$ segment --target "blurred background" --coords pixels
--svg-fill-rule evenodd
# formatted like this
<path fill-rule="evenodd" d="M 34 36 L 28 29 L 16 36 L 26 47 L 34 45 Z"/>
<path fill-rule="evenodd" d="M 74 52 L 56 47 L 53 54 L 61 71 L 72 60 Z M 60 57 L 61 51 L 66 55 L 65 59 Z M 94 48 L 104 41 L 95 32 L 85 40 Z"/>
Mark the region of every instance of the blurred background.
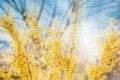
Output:
<path fill-rule="evenodd" d="M 119 26 L 120 12 L 120 0 L 77 0 L 80 2 L 78 7 L 80 15 L 76 17 L 80 19 L 75 23 L 79 23 L 79 32 L 78 41 L 81 46 L 79 54 L 82 56 L 80 56 L 81 60 L 91 62 L 96 61 L 99 54 L 98 47 L 96 42 L 97 38 L 102 31 L 106 28 L 110 28 L 111 24 L 111 20 L 117 21 L 116 27 L 119 31 L 120 27 Z M 14 15 L 13 16 L 14 20 L 17 26 L 15 27 L 17 28 L 21 31 L 26 27 L 23 25 L 26 20 L 25 13 L 29 13 L 35 17 L 39 22 L 40 27 L 41 26 L 48 27 L 50 28 L 54 22 L 58 22 L 56 23 L 59 24 L 59 28 L 65 30 L 66 30 L 66 34 L 69 30 L 69 28 L 72 23 L 70 21 L 71 13 L 73 13 L 75 9 L 74 10 L 75 4 L 76 6 L 75 0 L 0 0 L 0 16 L 4 16 L 8 14 Z M 0 26 L 0 51 L 1 53 L 6 51 L 9 47 L 10 41 L 11 43 L 11 38 L 5 33 L 3 33 L 3 30 Z"/>

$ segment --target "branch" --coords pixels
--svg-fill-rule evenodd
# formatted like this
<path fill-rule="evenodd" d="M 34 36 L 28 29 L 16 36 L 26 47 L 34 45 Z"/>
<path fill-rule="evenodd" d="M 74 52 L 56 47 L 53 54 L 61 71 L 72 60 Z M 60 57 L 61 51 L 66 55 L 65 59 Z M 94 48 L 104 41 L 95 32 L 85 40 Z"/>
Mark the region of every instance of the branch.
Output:
<path fill-rule="evenodd" d="M 83 19 L 92 15 L 105 10 L 108 9 L 118 7 L 118 5 L 112 5 L 114 6 L 105 7 L 100 10 L 99 9 L 85 16 L 81 17 L 81 19 Z"/>
<path fill-rule="evenodd" d="M 45 2 L 45 0 L 42 0 L 42 4 L 40 10 L 39 9 L 39 14 L 37 20 L 40 21 L 38 20 L 42 17 L 41 16 L 43 9 Z"/>
<path fill-rule="evenodd" d="M 70 19 L 68 17 L 67 20 L 64 30 L 66 30 L 68 26 L 70 23 Z M 72 6 L 71 14 L 73 12 L 76 4 L 75 0 L 73 3 L 73 8 Z"/>
<path fill-rule="evenodd" d="M 22 7 L 23 5 L 22 10 L 22 14 L 24 14 L 26 9 L 26 1 L 24 0 L 23 3 Z"/>
<path fill-rule="evenodd" d="M 20 14 L 22 15 L 20 11 L 16 8 L 7 0 L 5 0 L 10 6 Z"/>
<path fill-rule="evenodd" d="M 20 1 L 21 13 L 23 9 L 21 8 L 23 7 L 22 0 L 18 0 Z"/>
<path fill-rule="evenodd" d="M 66 12 L 61 21 L 60 24 L 59 28 L 60 28 L 66 16 L 67 15 L 68 15 L 70 8 L 71 10 L 74 4 L 74 1 L 72 1 L 70 5 L 69 5 L 67 10 L 66 11 Z"/>
<path fill-rule="evenodd" d="M 52 18 L 49 25 L 49 29 L 51 27 L 56 15 L 56 6 L 57 8 L 56 4 L 57 6 L 57 1 L 55 1 L 55 5 L 53 11 Z"/>
<path fill-rule="evenodd" d="M 4 9 L 2 5 L 0 5 L 0 7 L 5 13 L 6 15 L 7 13 L 5 9 Z"/>
<path fill-rule="evenodd" d="M 83 5 L 89 2 L 91 0 L 87 0 L 84 2 L 82 2 L 82 6 Z"/>
<path fill-rule="evenodd" d="M 83 7 L 85 8 L 95 8 L 100 6 L 101 4 L 98 4 L 98 5 L 86 6 Z M 102 5 L 103 6 L 107 4 L 109 4 L 115 2 L 117 0 L 109 0 L 111 1 L 107 1 L 104 3 Z"/>
<path fill-rule="evenodd" d="M 15 1 L 16 0 L 12 0 L 14 5 L 15 5 L 15 7 L 20 13 L 20 11 Z M 21 1 L 22 0 L 20 0 L 20 1 Z"/>

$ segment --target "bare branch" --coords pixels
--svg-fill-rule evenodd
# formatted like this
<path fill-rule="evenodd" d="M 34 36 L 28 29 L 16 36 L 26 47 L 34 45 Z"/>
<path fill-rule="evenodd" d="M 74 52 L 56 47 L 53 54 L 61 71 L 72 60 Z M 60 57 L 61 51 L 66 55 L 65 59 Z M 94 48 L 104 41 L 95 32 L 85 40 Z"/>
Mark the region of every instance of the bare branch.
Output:
<path fill-rule="evenodd" d="M 22 0 L 19 0 L 21 9 L 21 13 L 23 9 L 21 8 L 23 7 Z"/>
<path fill-rule="evenodd" d="M 84 2 L 82 2 L 82 5 L 84 5 L 90 1 L 91 0 L 87 0 Z"/>
<path fill-rule="evenodd" d="M 23 3 L 22 5 L 21 3 L 22 9 L 22 11 L 21 11 L 23 15 L 25 13 L 26 7 L 26 0 L 24 0 Z"/>
<path fill-rule="evenodd" d="M 70 19 L 68 17 L 67 20 L 64 30 L 66 30 L 68 26 L 70 23 Z M 73 12 L 76 4 L 75 0 L 73 3 L 73 8 L 72 6 L 71 14 Z"/>
<path fill-rule="evenodd" d="M 5 13 L 6 15 L 7 13 L 3 6 L 1 4 L 0 7 Z"/>
<path fill-rule="evenodd" d="M 104 6 L 104 5 L 112 3 L 116 1 L 117 0 L 112 0 L 108 1 L 104 2 L 106 3 L 102 3 L 102 6 Z M 86 6 L 83 7 L 85 8 L 95 8 L 100 6 L 99 3 L 98 5 Z"/>
<path fill-rule="evenodd" d="M 49 25 L 49 29 L 51 27 L 56 15 L 57 2 L 57 0 L 55 0 L 55 6 L 54 7 L 52 17 L 51 15 L 52 18 Z"/>
<path fill-rule="evenodd" d="M 15 5 L 15 7 L 20 13 L 20 11 L 17 4 L 16 4 L 15 0 L 12 0 L 14 5 Z"/>
<path fill-rule="evenodd" d="M 99 10 L 99 9 L 85 16 L 81 17 L 81 19 L 85 19 L 85 18 L 97 13 L 101 12 L 99 11 L 104 11 L 104 10 L 113 8 L 118 7 L 118 5 L 114 5 L 112 6 L 101 8 L 101 10 Z"/>
<path fill-rule="evenodd" d="M 42 4 L 40 9 L 39 12 L 38 19 L 37 19 L 38 21 L 41 17 L 41 16 L 43 9 L 45 2 L 45 0 L 42 0 Z"/>
<path fill-rule="evenodd" d="M 20 14 L 22 15 L 19 10 L 12 5 L 8 0 L 5 0 L 10 6 Z"/>
<path fill-rule="evenodd" d="M 59 27 L 60 28 L 65 18 L 68 14 L 70 9 L 72 9 L 73 5 L 74 5 L 74 1 L 72 1 L 70 5 L 69 5 L 67 10 L 66 11 L 66 12 L 61 21 Z"/>

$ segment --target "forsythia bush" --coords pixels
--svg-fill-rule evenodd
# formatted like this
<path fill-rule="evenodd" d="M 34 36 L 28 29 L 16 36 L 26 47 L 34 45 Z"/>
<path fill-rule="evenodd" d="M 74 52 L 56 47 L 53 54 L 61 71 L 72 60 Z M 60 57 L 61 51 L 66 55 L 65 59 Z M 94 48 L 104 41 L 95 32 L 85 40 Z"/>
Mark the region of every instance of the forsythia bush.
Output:
<path fill-rule="evenodd" d="M 12 18 L 13 17 L 9 15 L 7 18 L 3 17 L 1 17 L 1 25 L 5 30 L 5 31 L 12 39 L 11 46 L 13 50 L 14 54 L 12 56 L 10 66 L 9 64 L 10 69 L 5 71 L 1 70 L 0 76 L 5 80 L 19 79 L 22 80 L 72 80 L 76 79 L 77 63 L 75 51 L 75 41 L 72 39 L 76 37 L 75 36 L 70 39 L 73 40 L 69 43 L 62 43 L 64 42 L 61 37 L 62 33 L 62 31 L 58 30 L 56 26 L 52 29 L 48 31 L 45 35 L 41 34 L 43 33 L 41 28 L 37 27 L 36 22 L 37 21 L 32 18 L 29 17 L 27 18 L 29 27 L 24 30 L 23 34 L 15 28 L 15 24 Z M 64 45 L 69 45 L 66 47 L 62 45 Z M 62 49 L 65 48 L 65 50 Z M 25 39 L 22 39 L 23 38 Z"/>
<path fill-rule="evenodd" d="M 86 78 L 88 80 L 112 80 L 112 79 L 114 80 L 114 78 L 114 77 L 118 77 L 116 76 L 112 77 L 114 76 L 111 75 L 116 74 L 116 70 L 115 68 L 117 65 L 119 61 L 120 60 L 118 54 L 119 56 L 120 46 L 120 36 L 119 38 L 120 34 L 114 29 L 108 31 L 106 37 L 105 35 L 102 44 L 101 42 L 100 52 L 101 52 L 99 57 L 99 61 L 96 63 L 94 63 L 88 66 L 86 73 L 84 73 L 84 76 L 81 76 L 85 79 Z M 119 78 L 116 78 L 115 80 L 119 80 Z"/>
<path fill-rule="evenodd" d="M 23 32 L 16 29 L 16 26 L 11 15 L 8 15 L 7 18 L 3 17 L 2 16 L 0 20 L 1 22 L 0 24 L 8 35 L 12 38 L 11 47 L 11 51 L 10 49 L 8 56 L 9 54 L 10 59 L 9 63 L 5 62 L 2 60 L 0 61 L 2 65 L 0 69 L 0 79 L 5 80 L 108 80 L 112 79 L 112 77 L 116 77 L 114 75 L 119 73 L 117 68 L 120 66 L 119 62 L 120 62 L 119 54 L 120 50 L 119 51 L 120 45 L 120 40 L 119 33 L 115 29 L 111 29 L 104 38 L 103 42 L 101 44 L 100 53 L 101 51 L 100 56 L 98 62 L 92 64 L 87 67 L 87 71 L 79 74 L 79 68 L 80 70 L 78 58 L 76 54 L 77 52 L 76 43 L 77 33 L 77 29 L 78 25 L 77 24 L 73 25 L 73 27 L 71 33 L 73 35 L 68 36 L 69 41 L 63 41 L 65 40 L 60 37 L 63 35 L 63 31 L 58 29 L 58 28 L 55 22 L 53 26 L 51 29 L 49 29 L 44 35 L 45 30 L 37 25 L 37 20 L 31 17 L 30 15 L 26 14 L 27 20 L 27 26 L 29 26 Z M 114 79 L 118 79 L 120 78 L 116 78 Z"/>
<path fill-rule="evenodd" d="M 51 28 L 42 27 L 38 25 L 38 20 L 30 15 L 26 13 L 27 14 L 24 14 L 27 23 L 25 24 L 26 26 L 24 30 L 21 30 L 17 29 L 17 26 L 12 16 L 7 14 L 6 18 L 4 16 L 0 18 L 0 25 L 4 30 L 4 32 L 8 34 L 11 37 L 12 41 L 10 44 L 10 50 L 8 50 L 8 54 L 4 55 L 8 55 L 9 59 L 8 60 L 10 61 L 6 61 L 2 58 L 7 56 L 2 55 L 0 59 L 0 80 L 113 80 L 119 80 L 119 76 L 120 58 L 120 35 L 118 31 L 114 29 L 111 29 L 103 39 L 103 43 L 101 41 L 100 54 L 99 58 L 97 62 L 87 66 L 87 68 L 85 72 L 80 71 L 81 67 L 80 67 L 79 63 L 83 63 L 78 60 L 77 54 L 78 52 L 77 44 L 78 24 L 73 22 L 79 21 L 78 17 L 79 15 L 79 10 L 77 10 L 78 6 L 77 7 L 73 13 L 73 16 L 71 21 L 73 24 L 71 27 L 70 34 L 65 35 L 66 41 L 63 38 L 64 33 L 65 31 L 64 30 L 60 30 L 57 24 L 59 23 L 55 22 L 54 22 Z M 117 77 L 114 75 L 118 75 Z"/>

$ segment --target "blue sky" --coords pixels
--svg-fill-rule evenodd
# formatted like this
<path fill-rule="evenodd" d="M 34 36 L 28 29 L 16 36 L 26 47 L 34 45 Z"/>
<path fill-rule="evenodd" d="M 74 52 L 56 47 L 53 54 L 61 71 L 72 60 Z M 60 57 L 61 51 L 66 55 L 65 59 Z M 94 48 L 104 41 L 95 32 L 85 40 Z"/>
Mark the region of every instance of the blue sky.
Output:
<path fill-rule="evenodd" d="M 119 10 L 119 6 L 118 8 L 117 5 L 119 5 L 120 4 L 120 0 L 80 0 L 82 4 L 83 3 L 87 1 L 87 3 L 85 3 L 82 7 L 81 11 L 79 12 L 81 12 L 81 16 L 86 18 L 83 19 L 95 19 L 100 17 L 102 19 L 106 18 L 105 19 L 107 18 L 105 17 L 118 17 L 120 15 Z M 55 1 L 57 1 L 57 9 L 56 14 L 57 12 L 58 16 L 63 16 L 65 13 L 68 7 L 68 3 L 72 2 L 70 1 L 72 0 L 64 0 L 64 1 L 62 0 L 45 0 L 45 4 L 42 15 L 42 19 L 41 17 L 42 20 L 48 18 L 46 19 L 50 20 L 50 16 L 52 13 L 54 7 Z M 26 0 L 27 8 L 26 10 L 30 12 L 29 13 L 33 10 L 33 7 L 36 3 L 37 7 L 37 10 L 39 10 L 41 4 L 41 0 Z M 10 10 L 10 14 L 11 13 L 15 16 L 20 18 L 20 15 L 16 13 L 16 11 L 12 8 L 10 8 L 9 12 Z M 2 3 L 3 7 L 6 7 L 6 2 L 3 0 L 0 1 L 4 1 L 0 3 L 1 5 Z M 18 6 L 20 7 L 19 0 L 14 0 L 16 1 Z M 4 11 L 3 13 L 2 9 L 0 9 L 0 14 L 3 15 Z M 99 11 L 100 7 L 103 10 Z M 112 7 L 113 5 L 114 6 L 115 6 L 117 7 Z M 102 4 L 101 5 L 101 6 L 98 5 Z"/>
<path fill-rule="evenodd" d="M 99 32 L 99 31 L 103 32 L 103 29 L 107 27 L 108 28 L 112 27 L 111 26 L 109 20 L 112 18 L 117 18 L 118 20 L 118 24 L 116 25 L 118 29 L 120 29 L 119 27 L 120 23 L 119 25 L 120 7 L 120 0 L 80 0 L 82 4 L 83 3 L 84 3 L 79 11 L 81 12 L 80 17 L 79 33 L 78 41 L 79 41 L 82 47 L 81 49 L 81 53 L 83 53 L 82 57 L 87 60 L 90 61 L 96 61 L 93 59 L 96 59 L 99 53 L 97 48 L 96 45 L 96 40 L 100 33 Z M 71 3 L 72 0 L 45 0 L 45 6 L 44 4 L 43 10 L 40 21 L 40 25 L 43 27 L 46 27 L 50 22 L 52 13 L 55 6 L 55 2 L 57 1 L 56 6 L 56 11 L 55 13 L 57 14 L 54 20 L 60 22 L 62 19 L 64 15 L 66 16 L 62 24 L 62 26 L 64 26 L 66 21 L 66 19 L 68 16 L 68 14 L 65 14 L 68 8 L 68 3 Z M 40 9 L 41 3 L 42 0 L 26 0 L 26 12 L 30 13 L 30 14 L 34 11 Z M 16 18 L 15 21 L 20 22 L 22 18 L 20 14 L 13 9 L 14 8 L 9 7 L 9 12 Z M 11 39 L 8 35 L 4 33 L 0 33 L 0 40 L 1 40 L 9 42 L 11 41 Z M 6 8 L 7 6 L 7 2 L 6 4 L 5 0 L 1 0 L 0 5 L 1 5 Z M 4 15 L 4 11 L 0 8 L 0 16 L 2 16 Z M 20 7 L 20 3 L 18 2 L 21 0 L 15 0 L 18 6 L 19 7 Z M 34 14 L 37 16 L 38 15 L 38 11 Z M 15 26 L 20 30 L 22 29 L 19 29 L 19 25 Z M 36 6 L 36 9 L 33 7 Z M 92 52 L 89 54 L 87 53 Z M 66 32 L 67 34 L 67 31 Z"/>
<path fill-rule="evenodd" d="M 86 22 L 90 23 L 91 22 L 95 23 L 99 25 L 99 27 L 106 27 L 110 25 L 108 25 L 109 23 L 109 19 L 112 18 L 118 18 L 120 15 L 120 11 L 119 13 L 120 7 L 117 6 L 120 6 L 120 0 L 80 0 L 81 2 L 82 3 L 86 3 L 84 4 L 83 4 L 81 9 L 80 10 L 81 14 L 80 17 L 81 15 L 80 21 L 81 19 L 80 23 L 82 22 Z M 70 1 L 72 0 L 45 0 L 45 4 L 42 15 L 40 16 L 42 16 L 40 20 L 41 22 L 41 24 L 45 25 L 49 24 L 54 7 L 55 1 L 57 1 L 57 3 L 56 8 L 57 6 L 56 15 L 57 13 L 55 20 L 60 21 L 65 14 L 68 7 L 68 3 L 72 2 Z M 35 5 L 37 6 L 36 10 L 39 10 L 41 4 L 41 0 L 26 0 L 27 3 L 26 4 L 27 7 L 26 10 L 28 13 L 32 13 L 33 10 Z M 9 12 L 15 16 L 13 17 L 21 18 L 21 15 L 16 12 L 13 8 L 9 7 Z M 7 39 L 8 36 L 2 34 L 4 33 L 0 33 L 0 39 L 4 40 L 8 40 Z M 0 0 L 3 1 L 0 4 L 4 7 L 8 6 L 7 5 L 7 4 L 4 0 Z M 0 11 L 0 15 L 3 16 L 4 12 L 1 8 Z M 15 0 L 18 6 L 19 8 L 20 6 L 19 0 Z M 38 15 L 38 13 L 35 14 Z M 18 21 L 20 20 L 15 20 Z M 97 25 L 96 28 L 98 27 Z M 100 5 L 101 3 L 101 7 Z M 66 16 L 68 16 L 67 14 Z M 117 7 L 114 7 L 115 6 Z M 64 26 L 64 23 L 63 24 Z"/>

